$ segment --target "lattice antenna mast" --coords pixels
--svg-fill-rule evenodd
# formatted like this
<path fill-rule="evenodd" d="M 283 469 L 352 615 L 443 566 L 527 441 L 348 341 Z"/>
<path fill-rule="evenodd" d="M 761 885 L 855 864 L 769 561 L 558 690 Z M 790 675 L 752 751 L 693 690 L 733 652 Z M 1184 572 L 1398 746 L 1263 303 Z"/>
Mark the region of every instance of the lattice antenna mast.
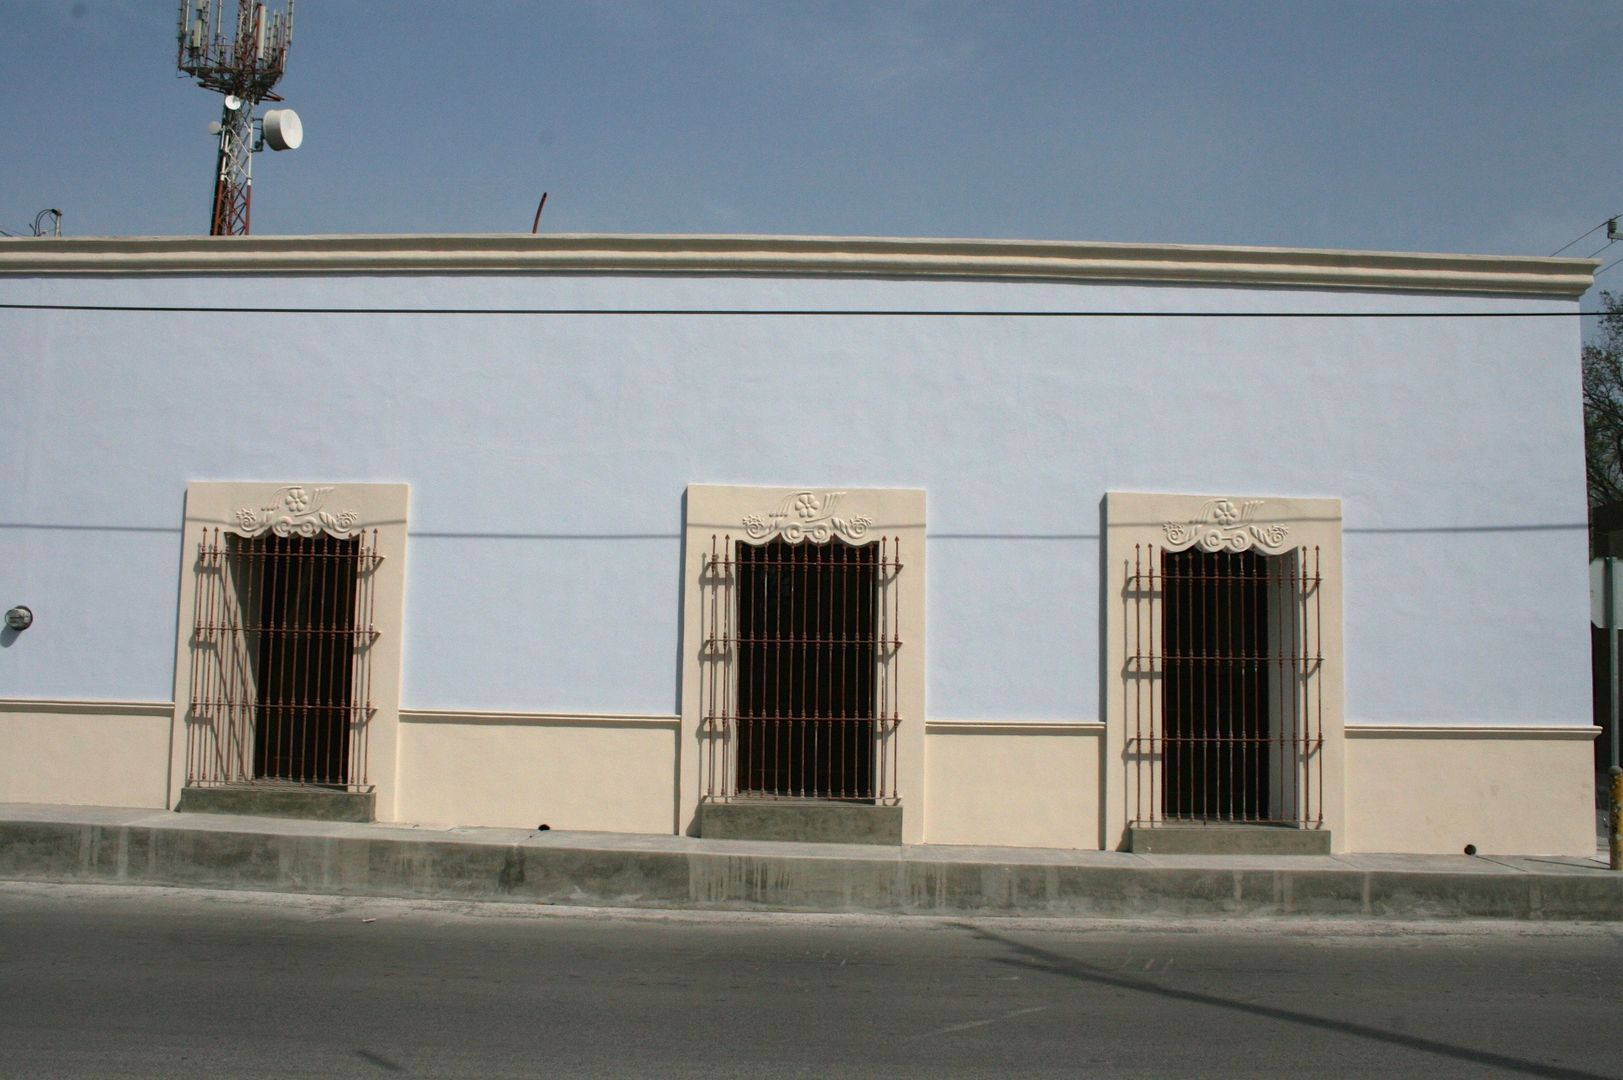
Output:
<path fill-rule="evenodd" d="M 250 230 L 252 154 L 268 144 L 273 150 L 294 149 L 302 142 L 302 125 L 292 109 L 270 110 L 261 119 L 253 115 L 259 102 L 283 100 L 273 90 L 283 73 L 292 35 L 294 0 L 287 0 L 285 12 L 270 13 L 265 2 L 238 0 L 234 20 L 226 20 L 225 9 L 231 0 L 181 0 L 179 9 L 177 65 L 182 75 L 194 78 L 202 87 L 225 95 L 222 116 L 217 128 L 219 141 L 210 235 L 247 235 Z"/>

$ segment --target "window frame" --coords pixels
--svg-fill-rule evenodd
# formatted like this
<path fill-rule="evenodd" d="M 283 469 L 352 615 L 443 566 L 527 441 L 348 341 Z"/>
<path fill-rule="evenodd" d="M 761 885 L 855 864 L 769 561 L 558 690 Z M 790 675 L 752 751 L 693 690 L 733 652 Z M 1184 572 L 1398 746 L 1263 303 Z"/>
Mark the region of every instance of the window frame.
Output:
<path fill-rule="evenodd" d="M 379 561 L 372 572 L 370 610 L 377 637 L 370 645 L 371 713 L 367 731 L 365 771 L 374 795 L 374 813 L 379 821 L 396 819 L 404 583 L 409 487 L 405 484 L 233 482 L 200 481 L 188 483 L 183 521 L 174 676 L 174 708 L 171 735 L 168 806 L 175 807 L 187 782 L 188 727 L 192 710 L 191 684 L 200 538 L 205 530 L 238 536 L 327 534 L 342 537 L 376 530 Z"/>
<path fill-rule="evenodd" d="M 1160 680 L 1151 680 L 1148 690 L 1138 691 L 1129 658 L 1132 651 L 1129 598 L 1135 553 L 1153 549 L 1256 550 L 1269 555 L 1295 548 L 1317 549 L 1321 609 L 1318 618 L 1323 661 L 1317 676 L 1322 694 L 1322 784 L 1318 796 L 1333 851 L 1346 851 L 1342 511 L 1340 499 L 1125 492 L 1107 492 L 1103 502 L 1103 587 L 1101 591 L 1101 623 L 1104 635 L 1102 692 L 1107 776 L 1104 812 L 1106 847 L 1125 850 L 1129 841 L 1129 825 L 1140 802 L 1140 774 L 1131 749 L 1135 692 L 1160 695 Z M 1151 706 L 1156 716 L 1162 713 L 1157 696 Z M 1146 790 L 1145 799 L 1159 796 Z"/>
<path fill-rule="evenodd" d="M 822 543 L 859 521 L 865 535 L 896 537 L 901 547 L 896 632 L 902 643 L 897 660 L 896 794 L 903 809 L 903 841 L 922 843 L 924 823 L 925 587 L 925 491 L 918 489 L 689 485 L 684 502 L 684 560 L 681 665 L 681 759 L 679 763 L 679 829 L 690 836 L 696 832 L 707 737 L 703 724 L 705 625 L 703 606 L 708 593 L 703 581 L 714 538 L 729 548 L 738 540 L 757 545 L 781 537 L 793 543 Z"/>

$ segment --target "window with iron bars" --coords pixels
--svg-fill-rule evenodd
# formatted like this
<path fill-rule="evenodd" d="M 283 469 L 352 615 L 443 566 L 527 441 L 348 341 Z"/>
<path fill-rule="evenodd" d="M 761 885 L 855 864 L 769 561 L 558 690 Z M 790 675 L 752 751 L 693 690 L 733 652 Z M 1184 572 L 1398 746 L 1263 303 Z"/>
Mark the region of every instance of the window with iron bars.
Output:
<path fill-rule="evenodd" d="M 900 661 L 899 612 L 901 553 L 897 536 L 854 545 L 836 537 L 821 543 L 776 539 L 761 545 L 714 535 L 702 571 L 704 641 L 701 698 L 703 747 L 701 797 L 707 801 L 742 799 L 809 799 L 896 804 Z"/>
<path fill-rule="evenodd" d="M 1316 829 L 1324 826 L 1323 640 L 1320 629 L 1322 584 L 1317 546 L 1270 555 L 1254 550 L 1178 550 L 1135 545 L 1126 587 L 1130 729 L 1127 748 L 1138 774 L 1131 825 L 1210 822 L 1285 825 Z"/>
<path fill-rule="evenodd" d="M 205 528 L 197 546 L 185 781 L 191 786 L 272 783 L 312 785 L 368 791 L 366 742 L 371 714 L 371 651 L 378 634 L 374 624 L 373 577 L 380 560 L 377 531 L 346 537 L 325 534 L 241 536 Z"/>

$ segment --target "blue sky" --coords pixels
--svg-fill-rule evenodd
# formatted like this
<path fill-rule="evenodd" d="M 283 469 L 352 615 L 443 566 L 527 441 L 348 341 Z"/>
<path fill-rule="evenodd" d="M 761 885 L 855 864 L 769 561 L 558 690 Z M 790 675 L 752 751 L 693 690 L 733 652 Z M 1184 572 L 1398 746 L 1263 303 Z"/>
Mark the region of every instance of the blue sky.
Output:
<path fill-rule="evenodd" d="M 1623 4 L 1615 2 L 1029 2 L 1013 3 L 690 0 L 463 1 L 298 0 L 296 32 L 282 91 L 306 126 L 301 150 L 255 158 L 255 233 L 528 231 L 540 191 L 551 192 L 542 229 L 555 232 L 708 232 L 999 237 L 1547 254 L 1623 207 Z M 0 0 L 0 84 L 6 152 L 0 158 L 0 228 L 23 233 L 39 208 L 61 207 L 69 235 L 205 233 L 219 98 L 175 75 L 175 0 Z M 1623 287 L 1623 266 L 1601 281 Z"/>

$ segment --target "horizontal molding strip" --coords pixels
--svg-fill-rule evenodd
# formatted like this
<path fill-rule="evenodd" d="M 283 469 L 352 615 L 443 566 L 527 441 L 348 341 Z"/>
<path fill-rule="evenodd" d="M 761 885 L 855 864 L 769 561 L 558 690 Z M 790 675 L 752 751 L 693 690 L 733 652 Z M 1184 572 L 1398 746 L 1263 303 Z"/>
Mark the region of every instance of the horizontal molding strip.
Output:
<path fill-rule="evenodd" d="M 0 714 L 33 713 L 86 715 L 106 715 L 154 717 L 171 717 L 175 709 L 173 702 L 2 698 L 0 702 Z"/>
<path fill-rule="evenodd" d="M 1591 741 L 1602 733 L 1602 728 L 1593 726 L 1553 725 L 1368 725 L 1348 723 L 1344 729 L 1346 738 L 1437 739 L 1540 739 Z"/>
<path fill-rule="evenodd" d="M 530 713 L 472 710 L 437 710 L 401 709 L 400 720 L 407 723 L 474 724 L 525 724 L 541 726 L 595 726 L 610 725 L 678 728 L 681 718 L 674 714 L 575 713 Z M 1344 729 L 1347 738 L 1478 738 L 1591 740 L 1603 733 L 1600 727 L 1567 725 L 1376 725 L 1348 723 Z M 57 699 L 0 698 L 0 714 L 26 713 L 168 717 L 174 710 L 173 702 Z M 1103 722 L 989 721 L 975 720 L 930 720 L 925 723 L 926 733 L 953 734 L 1003 734 L 1102 735 L 1107 727 Z"/>
<path fill-rule="evenodd" d="M 1592 285 L 1599 261 L 1580 259 L 1191 245 L 1138 245 L 1055 241 L 694 235 L 688 236 L 587 234 L 329 235 L 325 236 L 0 238 L 0 274 L 296 273 L 419 272 L 601 272 L 946 277 L 1230 284 L 1485 293 L 1577 298 Z"/>
<path fill-rule="evenodd" d="M 998 735 L 1006 734 L 1065 735 L 1083 735 L 1102 736 L 1107 726 L 1101 722 L 981 721 L 977 720 L 930 720 L 925 723 L 926 734 Z"/>
<path fill-rule="evenodd" d="M 679 729 L 680 717 L 673 714 L 561 713 L 531 713 L 473 710 L 436 710 L 400 709 L 400 722 L 415 724 L 549 726 L 560 727 L 639 727 Z"/>

